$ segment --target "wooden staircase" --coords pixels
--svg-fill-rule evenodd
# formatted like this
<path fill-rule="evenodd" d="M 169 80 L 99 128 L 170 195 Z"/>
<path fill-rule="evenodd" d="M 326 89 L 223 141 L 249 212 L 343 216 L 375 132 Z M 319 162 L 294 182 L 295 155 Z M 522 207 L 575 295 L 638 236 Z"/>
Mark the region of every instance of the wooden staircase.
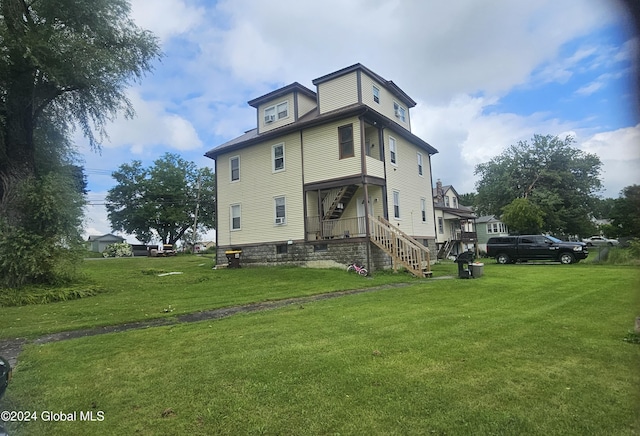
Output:
<path fill-rule="evenodd" d="M 429 249 L 405 233 L 398 229 L 385 219 L 381 217 L 375 218 L 369 215 L 370 233 L 370 239 L 375 245 L 391 256 L 395 272 L 400 264 L 417 277 L 429 277 L 433 274 L 430 269 L 430 253 Z"/>
<path fill-rule="evenodd" d="M 440 249 L 438 252 L 437 257 L 439 259 L 443 259 L 447 258 L 450 254 L 457 241 L 448 240 L 445 243 Z"/>
<path fill-rule="evenodd" d="M 348 185 L 329 191 L 322 200 L 324 213 L 323 218 L 324 220 L 337 219 L 341 217 L 346 207 L 359 187 L 356 185 Z M 338 206 L 342 205 L 342 207 Z"/>

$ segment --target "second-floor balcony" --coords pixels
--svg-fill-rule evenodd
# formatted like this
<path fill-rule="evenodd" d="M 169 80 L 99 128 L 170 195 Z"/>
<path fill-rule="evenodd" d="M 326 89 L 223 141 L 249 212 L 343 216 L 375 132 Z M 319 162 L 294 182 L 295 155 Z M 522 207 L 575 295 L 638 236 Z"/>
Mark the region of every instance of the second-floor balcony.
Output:
<path fill-rule="evenodd" d="M 453 240 L 464 242 L 473 242 L 477 241 L 477 232 L 473 232 L 458 230 L 457 230 L 453 233 L 452 237 L 452 241 Z"/>
<path fill-rule="evenodd" d="M 366 221 L 365 217 L 342 218 L 334 219 L 323 219 L 320 216 L 306 217 L 307 240 L 332 239 L 356 237 L 366 237 Z"/>

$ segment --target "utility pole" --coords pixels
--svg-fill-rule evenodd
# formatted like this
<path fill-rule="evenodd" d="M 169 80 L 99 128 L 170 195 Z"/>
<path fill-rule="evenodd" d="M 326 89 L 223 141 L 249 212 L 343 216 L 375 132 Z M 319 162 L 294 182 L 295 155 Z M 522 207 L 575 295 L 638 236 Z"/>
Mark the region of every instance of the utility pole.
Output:
<path fill-rule="evenodd" d="M 198 178 L 197 193 L 196 206 L 195 211 L 193 229 L 192 254 L 193 253 L 195 253 L 195 245 L 197 241 L 196 239 L 197 237 L 197 221 L 199 209 L 200 194 L 201 184 L 201 177 L 200 174 Z"/>

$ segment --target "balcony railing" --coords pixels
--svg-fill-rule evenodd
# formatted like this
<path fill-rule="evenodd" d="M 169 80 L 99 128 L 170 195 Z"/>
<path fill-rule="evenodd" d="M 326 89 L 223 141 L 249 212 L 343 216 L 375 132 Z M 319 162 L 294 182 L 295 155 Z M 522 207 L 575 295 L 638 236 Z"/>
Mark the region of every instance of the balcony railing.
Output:
<path fill-rule="evenodd" d="M 468 232 L 457 230 L 456 230 L 452 236 L 452 240 L 455 240 L 463 242 L 473 242 L 477 240 L 477 233 L 475 232 Z"/>
<path fill-rule="evenodd" d="M 306 218 L 307 230 L 307 240 L 329 239 L 355 237 L 366 237 L 366 222 L 365 217 L 331 219 L 323 220 L 320 216 Z"/>

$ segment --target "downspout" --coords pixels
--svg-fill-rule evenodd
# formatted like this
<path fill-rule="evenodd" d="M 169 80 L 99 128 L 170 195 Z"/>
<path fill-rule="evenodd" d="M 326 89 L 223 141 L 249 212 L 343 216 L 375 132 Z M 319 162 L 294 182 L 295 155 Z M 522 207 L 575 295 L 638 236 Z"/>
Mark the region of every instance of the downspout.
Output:
<path fill-rule="evenodd" d="M 434 203 L 433 190 L 433 178 L 431 162 L 431 157 L 432 155 L 428 153 L 429 161 L 430 183 L 430 189 L 429 198 L 432 198 L 430 203 L 432 207 L 433 222 L 434 236 L 434 242 L 436 257 L 438 253 L 437 247 L 438 229 L 436 223 L 435 207 Z"/>
<path fill-rule="evenodd" d="M 359 118 L 360 130 L 361 174 L 364 196 L 365 224 L 366 240 L 366 263 L 368 271 L 371 271 L 371 263 L 370 259 L 371 255 L 370 250 L 370 231 L 369 214 L 370 216 L 368 197 L 368 185 L 366 181 L 367 169 L 366 162 L 365 141 L 364 117 L 362 114 Z"/>
<path fill-rule="evenodd" d="M 215 230 L 216 258 L 215 263 L 217 266 L 218 260 L 218 252 L 219 246 L 218 241 L 219 221 L 218 186 L 218 175 L 217 166 L 218 160 L 214 158 L 214 164 L 215 184 L 214 188 L 215 202 L 214 208 L 215 218 Z"/>
<path fill-rule="evenodd" d="M 307 237 L 308 226 L 307 223 L 308 216 L 306 192 L 304 188 L 305 183 L 304 170 L 304 161 L 303 138 L 303 132 L 301 128 L 300 132 L 300 136 L 301 170 L 302 186 L 303 206 L 303 218 L 304 216 L 303 229 L 304 232 L 303 236 L 303 240 L 306 242 L 308 238 Z M 296 119 L 297 117 L 297 98 L 296 101 Z"/>

